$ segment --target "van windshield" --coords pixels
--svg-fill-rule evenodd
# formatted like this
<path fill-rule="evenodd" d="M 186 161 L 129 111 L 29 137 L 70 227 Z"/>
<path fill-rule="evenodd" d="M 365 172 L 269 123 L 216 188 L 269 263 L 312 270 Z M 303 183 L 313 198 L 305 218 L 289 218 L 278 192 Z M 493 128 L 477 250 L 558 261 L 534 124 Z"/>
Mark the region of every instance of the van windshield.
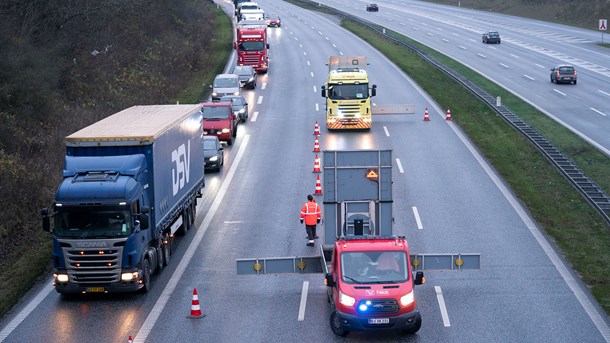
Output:
<path fill-rule="evenodd" d="M 232 78 L 228 77 L 226 78 L 215 78 L 213 86 L 216 88 L 223 88 L 238 87 L 238 79 L 236 78 Z"/>
<path fill-rule="evenodd" d="M 229 112 L 226 107 L 222 106 L 204 106 L 202 109 L 203 115 L 203 119 L 224 119 L 229 118 Z"/>
<path fill-rule="evenodd" d="M 343 282 L 351 284 L 392 283 L 402 283 L 409 280 L 409 275 L 408 270 L 406 253 L 403 251 L 369 251 L 365 252 L 343 252 L 340 256 L 342 269 L 341 274 Z"/>

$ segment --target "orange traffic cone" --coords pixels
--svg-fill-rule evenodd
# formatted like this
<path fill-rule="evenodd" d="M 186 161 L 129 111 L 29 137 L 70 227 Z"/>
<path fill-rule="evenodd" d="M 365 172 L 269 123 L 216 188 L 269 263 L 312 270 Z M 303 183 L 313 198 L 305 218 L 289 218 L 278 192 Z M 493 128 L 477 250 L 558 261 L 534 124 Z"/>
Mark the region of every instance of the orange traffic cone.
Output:
<path fill-rule="evenodd" d="M 447 110 L 446 119 L 446 120 L 450 121 L 451 119 L 451 112 L 449 107 Z"/>
<path fill-rule="evenodd" d="M 320 160 L 317 154 L 315 157 L 314 164 L 313 173 L 319 173 L 321 172 L 320 167 Z"/>
<path fill-rule="evenodd" d="M 313 152 L 320 152 L 319 141 L 318 142 L 318 137 L 316 136 L 314 144 L 314 147 Z"/>
<path fill-rule="evenodd" d="M 188 318 L 193 318 L 193 319 L 197 318 L 201 318 L 205 316 L 201 311 L 199 302 L 196 288 L 194 288 L 192 299 L 192 303 L 190 315 L 189 314 Z"/>
<path fill-rule="evenodd" d="M 128 339 L 128 343 L 133 343 L 133 341 L 132 336 L 129 336 Z"/>
<path fill-rule="evenodd" d="M 423 120 L 426 121 L 430 121 L 429 114 L 427 107 L 426 107 Z"/>
<path fill-rule="evenodd" d="M 322 195 L 322 189 L 321 184 L 320 177 L 318 174 L 315 187 L 315 191 L 314 194 L 317 195 Z"/>
<path fill-rule="evenodd" d="M 320 131 L 319 126 L 317 121 L 316 120 L 313 134 L 318 136 L 320 135 Z"/>

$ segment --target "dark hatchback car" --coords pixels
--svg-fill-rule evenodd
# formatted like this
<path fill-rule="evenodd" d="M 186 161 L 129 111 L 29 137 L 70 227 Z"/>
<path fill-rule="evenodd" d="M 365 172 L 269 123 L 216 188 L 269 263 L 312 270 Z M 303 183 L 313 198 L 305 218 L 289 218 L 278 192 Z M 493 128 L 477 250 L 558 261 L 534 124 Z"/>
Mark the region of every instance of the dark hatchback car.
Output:
<path fill-rule="evenodd" d="M 251 89 L 255 89 L 257 84 L 257 74 L 252 66 L 234 66 L 233 74 L 239 75 L 238 76 L 240 87 L 246 87 Z"/>
<path fill-rule="evenodd" d="M 226 102 L 231 103 L 232 110 L 234 115 L 236 115 L 239 122 L 243 123 L 247 121 L 249 115 L 248 108 L 248 104 L 243 96 L 224 96 L 219 100 L 222 102 Z"/>
<path fill-rule="evenodd" d="M 272 13 L 271 13 L 266 16 L 266 23 L 268 27 L 281 27 L 281 19 L 278 14 Z"/>
<path fill-rule="evenodd" d="M 223 148 L 217 136 L 203 136 L 203 146 L 204 154 L 205 170 L 213 170 L 220 171 L 221 167 L 224 163 L 224 153 Z"/>
<path fill-rule="evenodd" d="M 371 3 L 366 6 L 366 11 L 371 12 L 378 12 L 378 5 L 374 3 Z"/>
<path fill-rule="evenodd" d="M 550 81 L 556 83 L 570 83 L 577 84 L 577 74 L 575 69 L 572 65 L 562 64 L 560 65 L 556 65 L 555 67 L 551 68 Z"/>
<path fill-rule="evenodd" d="M 495 31 L 490 31 L 482 34 L 482 42 L 488 44 L 492 43 L 496 44 L 500 44 L 501 42 L 501 38 L 499 33 Z"/>

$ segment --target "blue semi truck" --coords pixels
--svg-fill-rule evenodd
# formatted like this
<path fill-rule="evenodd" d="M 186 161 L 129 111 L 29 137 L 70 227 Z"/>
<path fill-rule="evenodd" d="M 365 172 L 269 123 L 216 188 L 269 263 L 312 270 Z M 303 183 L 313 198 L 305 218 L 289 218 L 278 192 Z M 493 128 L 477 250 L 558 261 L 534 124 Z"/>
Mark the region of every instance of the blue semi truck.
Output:
<path fill-rule="evenodd" d="M 58 188 L 52 209 L 42 209 L 43 229 L 51 233 L 53 240 L 54 285 L 58 293 L 97 293 L 147 291 L 151 288 L 151 274 L 169 264 L 174 234 L 186 233 L 195 221 L 197 201 L 204 186 L 204 161 L 201 105 L 151 105 L 130 107 L 91 125 L 65 138 L 66 152 L 62 181 Z"/>

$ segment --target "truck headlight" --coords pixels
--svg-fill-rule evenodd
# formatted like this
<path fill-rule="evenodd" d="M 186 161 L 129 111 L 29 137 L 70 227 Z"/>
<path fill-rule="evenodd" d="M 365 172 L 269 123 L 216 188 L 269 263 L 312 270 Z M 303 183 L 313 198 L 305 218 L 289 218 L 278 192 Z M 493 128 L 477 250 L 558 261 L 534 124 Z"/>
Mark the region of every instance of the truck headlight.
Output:
<path fill-rule="evenodd" d="M 222 133 L 230 133 L 230 129 L 228 128 L 223 128 L 222 131 Z"/>
<path fill-rule="evenodd" d="M 210 158 L 209 161 L 214 162 L 218 160 L 218 156 L 214 156 Z"/>
<path fill-rule="evenodd" d="M 344 305 L 347 306 L 353 306 L 355 303 L 355 298 L 352 297 L 345 294 L 340 291 L 339 294 L 339 302 Z"/>
<path fill-rule="evenodd" d="M 138 272 L 132 272 L 128 273 L 122 273 L 121 276 L 121 280 L 124 281 L 131 281 L 138 278 Z"/>
<path fill-rule="evenodd" d="M 407 294 L 400 298 L 400 301 L 403 306 L 407 306 L 414 302 L 414 293 L 412 290 L 411 292 Z"/>
<path fill-rule="evenodd" d="M 68 275 L 66 274 L 56 274 L 56 278 L 57 282 L 64 282 L 64 283 L 69 281 Z"/>

